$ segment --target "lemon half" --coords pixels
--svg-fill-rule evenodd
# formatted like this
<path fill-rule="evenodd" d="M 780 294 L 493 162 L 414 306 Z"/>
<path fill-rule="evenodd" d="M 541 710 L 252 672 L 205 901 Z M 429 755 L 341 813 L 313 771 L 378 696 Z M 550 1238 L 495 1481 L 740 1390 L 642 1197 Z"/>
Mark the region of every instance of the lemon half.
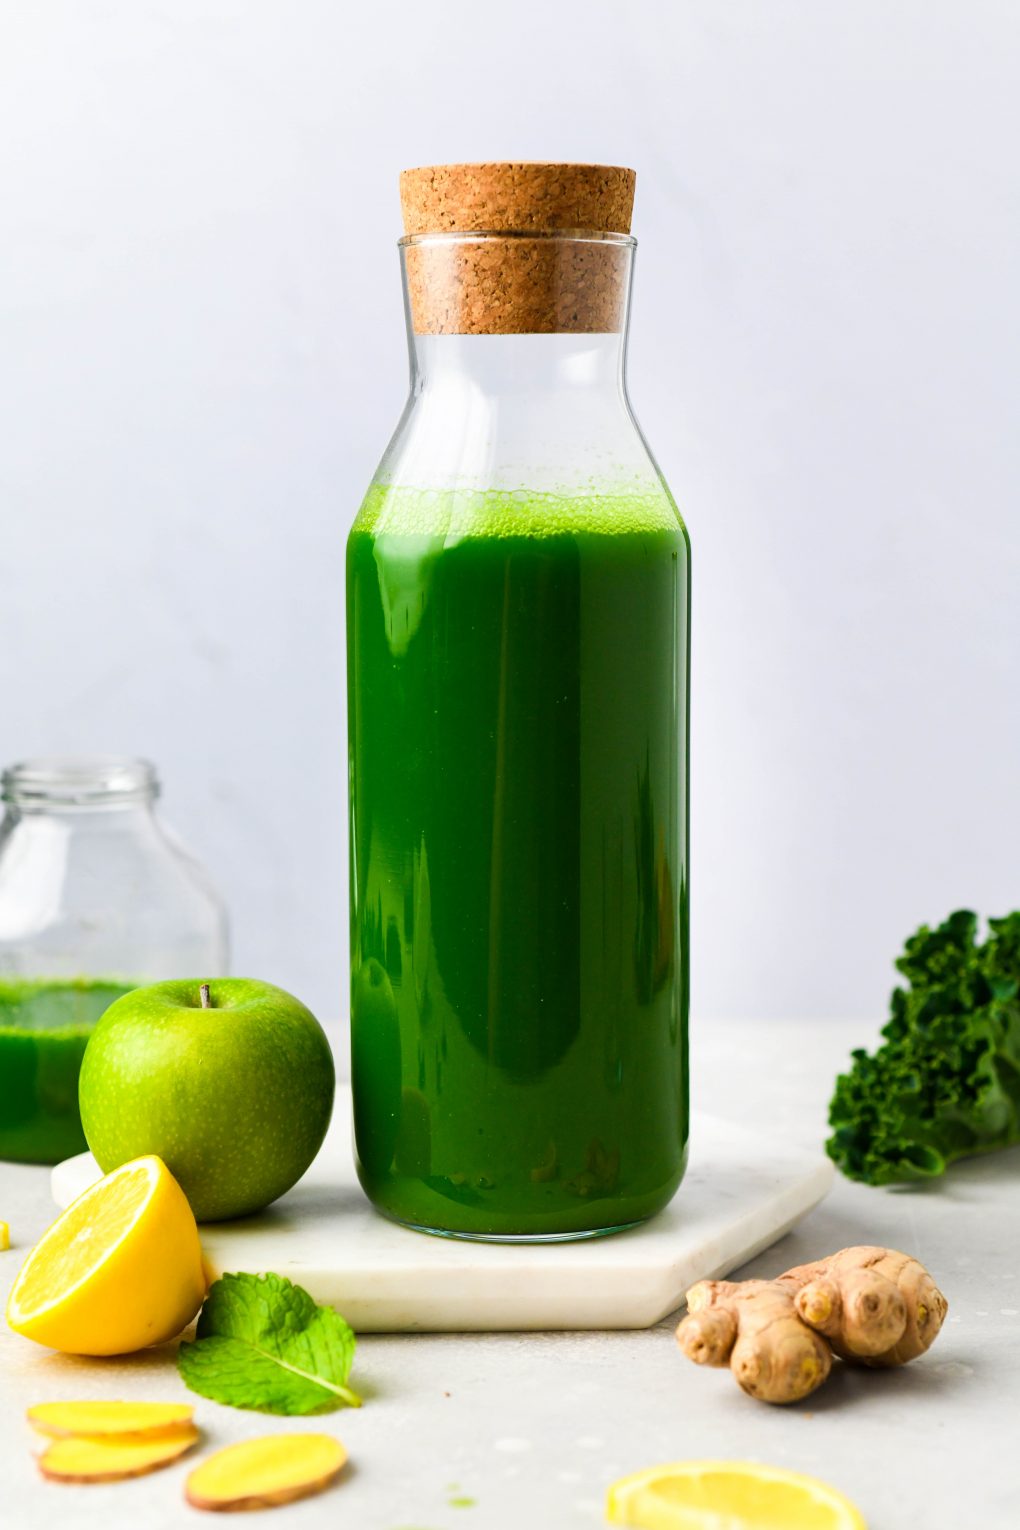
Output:
<path fill-rule="evenodd" d="M 751 1462 L 712 1460 L 678 1462 L 654 1467 L 618 1480 L 608 1489 L 607 1516 L 611 1523 L 646 1530 L 867 1530 L 862 1515 L 846 1497 L 822 1481 L 795 1472 Z"/>
<path fill-rule="evenodd" d="M 26 1259 L 12 1287 L 7 1304 L 7 1320 L 14 1332 L 64 1352 L 95 1356 L 128 1353 L 175 1337 L 194 1316 L 204 1299 L 206 1285 L 197 1225 L 185 1195 L 161 1159 L 150 1155 L 125 1164 L 82 1193 L 53 1224 Z"/>

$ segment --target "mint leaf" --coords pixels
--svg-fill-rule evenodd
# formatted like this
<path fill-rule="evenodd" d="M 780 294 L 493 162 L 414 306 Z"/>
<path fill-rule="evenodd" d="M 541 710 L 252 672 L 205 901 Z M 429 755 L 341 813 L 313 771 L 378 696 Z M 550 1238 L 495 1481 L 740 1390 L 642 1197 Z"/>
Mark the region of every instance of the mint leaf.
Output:
<path fill-rule="evenodd" d="M 319 1306 L 303 1288 L 276 1274 L 255 1275 L 227 1274 L 213 1284 L 200 1314 L 195 1341 L 180 1344 L 177 1366 L 184 1382 L 192 1390 L 212 1400 L 232 1406 L 289 1415 L 302 1415 L 346 1405 L 360 1407 L 361 1399 L 346 1386 L 355 1350 L 355 1336 L 345 1321 L 331 1306 Z"/>

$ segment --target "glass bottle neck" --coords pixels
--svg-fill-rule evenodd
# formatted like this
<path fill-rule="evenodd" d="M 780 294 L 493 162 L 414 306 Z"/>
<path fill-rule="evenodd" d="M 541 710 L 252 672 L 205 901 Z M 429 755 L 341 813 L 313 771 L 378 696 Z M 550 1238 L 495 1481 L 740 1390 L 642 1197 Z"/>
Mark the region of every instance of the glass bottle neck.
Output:
<path fill-rule="evenodd" d="M 554 234 L 445 234 L 404 238 L 400 247 L 413 396 L 432 388 L 459 387 L 488 394 L 551 394 L 584 390 L 618 394 L 624 389 L 627 324 L 635 242 L 628 236 L 567 232 Z"/>
<path fill-rule="evenodd" d="M 411 387 L 409 399 L 375 477 L 387 493 L 523 491 L 574 496 L 595 493 L 662 493 L 657 471 L 631 412 L 626 390 L 627 325 L 634 242 L 629 237 L 604 235 L 502 236 L 481 234 L 404 239 L 401 250 Z"/>
<path fill-rule="evenodd" d="M 467 403 L 472 393 L 487 396 L 591 391 L 609 395 L 624 393 L 626 378 L 626 330 L 610 334 L 566 333 L 508 335 L 415 334 L 412 329 L 408 337 L 412 396 L 428 390 L 462 391 Z"/>

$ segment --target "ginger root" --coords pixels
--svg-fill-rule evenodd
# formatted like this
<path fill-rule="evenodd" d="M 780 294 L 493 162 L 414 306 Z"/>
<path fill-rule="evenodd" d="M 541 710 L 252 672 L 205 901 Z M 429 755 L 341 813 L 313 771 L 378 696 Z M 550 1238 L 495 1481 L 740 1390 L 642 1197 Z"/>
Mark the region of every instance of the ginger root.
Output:
<path fill-rule="evenodd" d="M 332 1436 L 314 1433 L 276 1434 L 230 1445 L 210 1456 L 190 1473 L 185 1486 L 186 1501 L 195 1508 L 217 1511 L 260 1509 L 285 1504 L 327 1488 L 340 1472 L 348 1457 L 344 1446 Z"/>
<path fill-rule="evenodd" d="M 80 1437 L 68 1436 L 54 1440 L 39 1458 L 38 1464 L 44 1476 L 54 1480 L 77 1483 L 109 1482 L 142 1475 L 168 1465 L 190 1450 L 199 1438 L 199 1431 L 192 1425 L 173 1434 L 155 1438 Z"/>
<path fill-rule="evenodd" d="M 817 1262 L 793 1268 L 774 1280 L 700 1281 L 687 1292 L 688 1312 L 677 1328 L 676 1339 L 683 1353 L 698 1365 L 729 1366 L 741 1387 L 752 1396 L 771 1403 L 798 1402 L 826 1381 L 834 1355 L 875 1367 L 902 1365 L 926 1351 L 940 1331 L 948 1304 L 925 1268 L 910 1256 L 880 1247 L 850 1247 Z"/>
<path fill-rule="evenodd" d="M 107 1439 L 114 1438 L 119 1441 L 159 1438 L 192 1431 L 194 1408 L 188 1404 L 133 1402 L 98 1400 L 94 1401 L 51 1402 L 32 1406 L 27 1411 L 28 1422 L 39 1432 L 53 1437 L 80 1436 Z"/>

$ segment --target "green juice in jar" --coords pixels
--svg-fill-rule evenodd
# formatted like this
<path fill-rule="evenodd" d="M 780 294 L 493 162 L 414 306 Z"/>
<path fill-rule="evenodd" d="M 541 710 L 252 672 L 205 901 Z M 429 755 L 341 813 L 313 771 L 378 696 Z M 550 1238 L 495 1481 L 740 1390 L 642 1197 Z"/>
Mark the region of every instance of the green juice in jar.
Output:
<path fill-rule="evenodd" d="M 618 1229 L 644 1219 L 668 1203 L 681 1178 L 686 1158 L 688 946 L 685 824 L 689 543 L 678 512 L 664 488 L 557 495 L 495 491 L 422 491 L 376 484 L 365 499 L 348 543 L 347 582 L 351 797 L 352 1059 L 358 1168 L 368 1195 L 387 1215 L 418 1228 L 489 1238 L 569 1237 Z"/>
<path fill-rule="evenodd" d="M 109 1005 L 136 986 L 125 981 L 97 979 L 0 979 L 0 1159 L 52 1164 L 87 1149 L 78 1110 L 78 1077 L 85 1049 L 96 1023 Z"/>

